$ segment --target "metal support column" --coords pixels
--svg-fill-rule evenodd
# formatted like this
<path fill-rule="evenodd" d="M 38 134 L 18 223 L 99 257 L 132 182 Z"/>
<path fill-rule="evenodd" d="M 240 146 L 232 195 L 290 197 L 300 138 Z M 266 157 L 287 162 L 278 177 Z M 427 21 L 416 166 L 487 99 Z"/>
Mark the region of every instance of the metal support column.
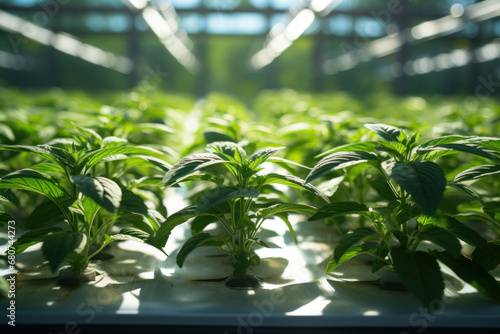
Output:
<path fill-rule="evenodd" d="M 411 2 L 408 0 L 401 0 L 402 11 L 394 17 L 398 28 L 401 32 L 411 26 L 412 22 L 410 22 L 412 18 L 411 12 L 412 12 Z M 403 74 L 394 80 L 394 93 L 401 96 L 407 94 L 411 90 L 409 77 L 403 72 Z M 410 45 L 405 41 L 397 53 L 396 57 L 397 57 L 396 61 L 403 65 L 410 59 Z"/>
<path fill-rule="evenodd" d="M 133 64 L 132 70 L 129 75 L 129 88 L 133 88 L 138 84 L 139 80 L 140 53 L 140 45 L 139 32 L 136 25 L 137 17 L 137 12 L 133 11 L 129 11 L 129 15 L 131 22 L 130 28 L 126 35 L 127 41 L 128 53 L 129 57 Z"/>

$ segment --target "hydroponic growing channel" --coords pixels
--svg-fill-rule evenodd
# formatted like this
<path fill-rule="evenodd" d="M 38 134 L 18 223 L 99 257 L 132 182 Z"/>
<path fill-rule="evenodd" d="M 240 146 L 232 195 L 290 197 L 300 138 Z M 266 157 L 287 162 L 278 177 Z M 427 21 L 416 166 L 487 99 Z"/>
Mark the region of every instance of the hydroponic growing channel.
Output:
<path fill-rule="evenodd" d="M 394 110 L 421 108 L 412 120 L 400 120 L 398 111 L 384 117 L 392 125 L 377 123 L 376 110 L 369 117 L 360 102 L 343 95 L 309 96 L 288 91 L 262 94 L 254 101 L 259 120 L 235 100 L 216 93 L 195 104 L 189 99 L 151 91 L 123 94 L 112 107 L 81 96 L 61 101 L 54 91 L 29 100 L 14 91 L 4 90 L 2 121 L 2 215 L 5 258 L 3 276 L 14 280 L 4 282 L 4 306 L 14 299 L 16 325 L 59 325 L 95 331 L 109 325 L 145 325 L 247 332 L 265 328 L 351 328 L 392 330 L 431 328 L 495 328 L 499 326 L 498 178 L 499 138 L 493 137 L 499 120 L 495 101 L 485 101 L 458 121 L 455 112 L 461 101 L 426 101 L 414 98 L 394 100 Z M 315 114 L 283 112 L 299 104 Z M 439 109 L 441 124 L 426 123 Z M 156 107 L 138 110 L 145 99 Z M 352 109 L 332 115 L 331 108 Z M 468 124 L 473 120 L 476 134 L 472 134 Z"/>

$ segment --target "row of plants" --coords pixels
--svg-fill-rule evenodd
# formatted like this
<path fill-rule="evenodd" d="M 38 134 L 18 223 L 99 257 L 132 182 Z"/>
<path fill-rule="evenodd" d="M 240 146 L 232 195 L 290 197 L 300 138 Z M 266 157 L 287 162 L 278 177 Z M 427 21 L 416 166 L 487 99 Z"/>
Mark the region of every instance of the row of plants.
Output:
<path fill-rule="evenodd" d="M 289 91 L 265 92 L 256 98 L 252 112 L 236 99 L 219 94 L 212 94 L 198 102 L 187 96 L 167 95 L 140 86 L 133 91 L 117 96 L 90 99 L 81 94 L 56 91 L 29 98 L 21 92 L 5 89 L 0 105 L 0 223 L 5 226 L 13 219 L 22 233 L 14 243 L 16 255 L 41 242 L 41 250 L 53 273 L 68 263 L 77 280 L 96 256 L 111 242 L 129 240 L 149 244 L 162 252 L 174 228 L 189 222 L 192 235 L 177 252 L 176 262 L 181 267 L 192 251 L 199 247 L 215 247 L 228 255 L 233 265 L 233 275 L 225 282 L 229 287 L 258 287 L 258 279 L 248 274 L 248 270 L 260 262 L 255 247 L 271 247 L 258 236 L 263 222 L 276 217 L 286 224 L 295 242 L 299 241 L 291 215 L 308 215 L 309 224 L 328 224 L 342 236 L 332 248 L 333 255 L 325 271 L 330 272 L 355 256 L 365 253 L 373 258 L 371 270 L 375 273 L 385 267 L 395 271 L 406 288 L 425 306 L 442 297 L 445 285 L 440 262 L 483 294 L 500 301 L 500 285 L 491 273 L 500 263 L 500 139 L 495 136 L 499 128 L 500 105 L 491 100 L 480 100 L 473 106 L 455 101 L 409 98 L 398 100 L 385 110 L 383 119 L 392 125 L 378 123 L 387 104 L 385 95 L 364 103 L 342 94 L 312 96 Z M 165 202 L 168 190 L 181 186 L 188 207 L 167 213 Z M 426 122 L 426 116 L 436 120 L 436 113 L 448 120 L 437 124 Z M 212 223 L 219 224 L 221 234 L 206 229 Z M 475 251 L 467 253 L 463 244 L 471 245 Z"/>

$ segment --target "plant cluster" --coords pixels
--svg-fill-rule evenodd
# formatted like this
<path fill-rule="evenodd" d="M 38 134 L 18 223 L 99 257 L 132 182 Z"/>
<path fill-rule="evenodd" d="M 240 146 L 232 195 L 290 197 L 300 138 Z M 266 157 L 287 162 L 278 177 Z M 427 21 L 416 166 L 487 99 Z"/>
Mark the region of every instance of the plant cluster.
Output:
<path fill-rule="evenodd" d="M 500 264 L 500 178 L 500 139 L 494 136 L 500 127 L 500 108 L 491 101 L 481 101 L 475 112 L 462 110 L 456 101 L 437 101 L 409 98 L 402 100 L 377 96 L 364 104 L 343 94 L 311 96 L 290 91 L 263 93 L 255 99 L 253 113 L 236 99 L 213 93 L 195 104 L 192 98 L 138 90 L 100 101 L 77 94 L 68 99 L 65 92 L 55 91 L 29 99 L 14 91 L 4 89 L 0 100 L 0 223 L 15 220 L 24 234 L 15 242 L 17 255 L 36 243 L 41 245 L 42 252 L 54 272 L 68 263 L 77 279 L 109 242 L 131 240 L 148 244 L 163 251 L 174 228 L 188 221 L 191 233 L 177 253 L 177 264 L 182 267 L 190 253 L 198 247 L 215 247 L 230 257 L 234 274 L 226 281 L 229 286 L 255 287 L 259 281 L 248 274 L 249 269 L 260 262 L 255 247 L 269 247 L 258 235 L 264 221 L 276 217 L 286 224 L 295 241 L 299 241 L 289 215 L 298 213 L 310 216 L 309 221 L 322 220 L 338 228 L 341 238 L 326 269 L 330 272 L 357 255 L 367 253 L 373 257 L 372 271 L 389 268 L 397 273 L 405 287 L 426 306 L 443 295 L 444 281 L 441 265 L 445 265 L 478 290 L 496 300 L 500 299 L 500 285 L 489 272 Z M 182 186 L 188 206 L 168 213 L 164 202 L 168 191 Z M 434 124 L 426 118 L 435 120 L 438 114 L 447 121 Z M 475 248 L 470 254 L 463 250 L 465 243 Z M 430 135 L 431 139 L 420 139 L 420 130 Z M 379 124 L 376 117 L 394 125 Z M 414 115 L 402 120 L 400 114 Z M 481 233 L 477 227 L 484 227 L 487 233 Z"/>
<path fill-rule="evenodd" d="M 173 166 L 161 182 L 170 186 L 183 182 L 194 180 L 209 181 L 214 184 L 196 203 L 183 209 L 168 217 L 157 232 L 155 241 L 160 247 L 165 245 L 172 229 L 196 216 L 192 226 L 193 236 L 184 243 L 176 258 L 178 266 L 182 266 L 187 255 L 198 246 L 213 246 L 229 254 L 234 268 L 233 274 L 227 282 L 228 286 L 255 286 L 258 280 L 247 276 L 247 270 L 259 262 L 259 256 L 251 249 L 254 244 L 270 247 L 256 236 L 264 220 L 278 216 L 286 224 L 296 241 L 295 232 L 287 216 L 292 212 L 311 214 L 315 212 L 315 208 L 309 205 L 265 200 L 258 200 L 262 192 L 268 194 L 276 191 L 271 185 L 280 184 L 312 193 L 328 203 L 328 199 L 313 186 L 296 176 L 274 173 L 258 173 L 264 169 L 260 166 L 267 161 L 292 164 L 294 163 L 285 159 L 273 160 L 272 155 L 278 152 L 277 148 L 264 149 L 256 152 L 248 157 L 245 151 L 239 146 L 231 142 L 215 142 L 208 146 L 211 153 L 195 154 L 186 157 Z M 213 235 L 202 231 L 210 222 L 219 222 L 227 232 L 227 235 Z M 217 167 L 224 167 L 224 171 Z"/>
<path fill-rule="evenodd" d="M 15 243 L 16 254 L 20 254 L 30 246 L 43 242 L 42 251 L 52 270 L 56 271 L 65 259 L 78 277 L 87 267 L 91 259 L 110 243 L 117 240 L 136 239 L 144 238 L 144 233 L 153 234 L 164 219 L 162 213 L 147 207 L 145 198 L 163 197 L 158 189 L 140 189 L 151 182 L 148 177 L 136 180 L 130 178 L 135 173 L 129 173 L 128 168 L 147 171 L 151 167 L 166 171 L 171 166 L 162 159 L 163 153 L 146 147 L 127 145 L 127 140 L 116 137 L 102 137 L 93 130 L 77 126 L 72 132 L 74 141 L 70 142 L 62 141 L 40 146 L 16 145 L 1 145 L 0 150 L 31 154 L 42 158 L 41 162 L 33 165 L 29 168 L 20 169 L 2 176 L 0 180 L 0 189 L 6 189 L 1 198 L 3 202 L 19 203 L 19 199 L 13 189 L 22 190 L 41 195 L 46 199 L 37 199 L 34 208 L 21 227 L 27 231 Z M 121 233 L 109 235 L 116 221 L 125 221 L 136 228 L 123 229 Z M 2 212 L 3 218 L 12 219 L 6 213 Z M 141 190 L 142 197 L 131 190 Z M 65 222 L 65 227 L 58 226 L 61 221 Z"/>
<path fill-rule="evenodd" d="M 397 273 L 405 287 L 410 291 L 426 306 L 442 298 L 444 287 L 443 276 L 437 260 L 450 268 L 460 277 L 483 293 L 500 301 L 500 286 L 488 271 L 500 264 L 500 242 L 494 241 L 489 243 L 475 231 L 463 224 L 453 216 L 436 213 L 447 186 L 454 188 L 473 198 L 481 199 L 465 182 L 474 179 L 479 179 L 500 173 L 500 139 L 452 135 L 421 141 L 419 131 L 409 137 L 402 129 L 382 124 L 366 124 L 368 128 L 380 136 L 382 140 L 351 144 L 336 148 L 314 167 L 306 179 L 308 182 L 334 171 L 348 169 L 356 165 L 355 173 L 370 167 L 376 169 L 384 180 L 375 187 L 384 200 L 371 207 L 359 202 L 333 202 L 321 208 L 310 220 L 323 219 L 355 214 L 366 216 L 371 223 L 371 227 L 358 227 L 344 234 L 335 248 L 334 254 L 328 265 L 327 271 L 333 271 L 338 266 L 359 254 L 367 253 L 373 256 L 372 271 L 376 272 L 385 266 L 390 266 Z M 462 171 L 451 180 L 447 181 L 444 170 L 434 161 L 440 157 L 464 151 L 491 160 L 496 164 L 479 165 Z M 485 203 L 485 210 L 489 215 L 479 216 L 497 229 L 500 225 L 495 214 L 500 203 L 497 198 L 494 202 Z M 463 256 L 460 241 L 476 247 L 470 258 Z M 438 247 L 421 247 L 425 240 Z"/>

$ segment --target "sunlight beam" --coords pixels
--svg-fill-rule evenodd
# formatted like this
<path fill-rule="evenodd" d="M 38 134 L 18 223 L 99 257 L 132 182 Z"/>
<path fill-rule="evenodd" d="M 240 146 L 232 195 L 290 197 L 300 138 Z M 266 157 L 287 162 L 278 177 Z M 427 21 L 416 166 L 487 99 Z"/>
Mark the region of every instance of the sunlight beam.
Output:
<path fill-rule="evenodd" d="M 19 34 L 38 43 L 53 47 L 59 51 L 97 65 L 117 71 L 124 74 L 130 73 L 133 66 L 132 62 L 127 58 L 116 55 L 80 41 L 73 36 L 62 32 L 57 33 L 27 21 L 0 9 L 0 29 L 8 31 L 12 33 Z"/>
<path fill-rule="evenodd" d="M 198 61 L 191 51 L 193 47 L 192 43 L 185 32 L 179 28 L 176 11 L 170 3 L 166 4 L 159 4 L 156 9 L 149 5 L 147 0 L 124 0 L 132 9 L 139 10 L 142 16 L 148 25 L 169 53 L 183 66 L 192 73 L 198 73 L 200 65 Z"/>
<path fill-rule="evenodd" d="M 359 49 L 354 52 L 350 52 L 325 61 L 323 65 L 324 69 L 327 74 L 334 74 L 338 72 L 348 70 L 355 67 L 342 65 L 348 63 L 357 64 L 395 53 L 400 50 L 404 43 L 421 42 L 452 34 L 463 30 L 467 21 L 479 22 L 500 16 L 500 1 L 496 0 L 486 0 L 481 2 L 471 5 L 463 9 L 463 13 L 456 8 L 450 8 L 451 14 L 438 19 L 424 22 L 416 25 L 406 30 L 389 35 L 370 42 L 365 46 Z M 413 72 L 414 66 L 406 66 Z M 443 64 L 442 57 L 439 63 Z M 424 71 L 428 69 L 424 66 Z M 347 57 L 349 61 L 344 60 Z M 463 61 L 463 57 L 459 60 Z"/>
<path fill-rule="evenodd" d="M 317 15 L 324 16 L 330 13 L 343 0 L 310 0 L 307 9 L 301 4 L 298 8 L 290 9 L 287 14 L 293 17 L 289 24 L 284 28 L 280 22 L 271 28 L 262 49 L 255 53 L 250 60 L 250 67 L 254 70 L 259 70 L 268 65 L 275 59 L 281 55 L 284 51 L 292 45 L 294 41 L 304 34 L 314 21 Z M 291 14 L 294 10 L 298 12 L 295 16 Z"/>

